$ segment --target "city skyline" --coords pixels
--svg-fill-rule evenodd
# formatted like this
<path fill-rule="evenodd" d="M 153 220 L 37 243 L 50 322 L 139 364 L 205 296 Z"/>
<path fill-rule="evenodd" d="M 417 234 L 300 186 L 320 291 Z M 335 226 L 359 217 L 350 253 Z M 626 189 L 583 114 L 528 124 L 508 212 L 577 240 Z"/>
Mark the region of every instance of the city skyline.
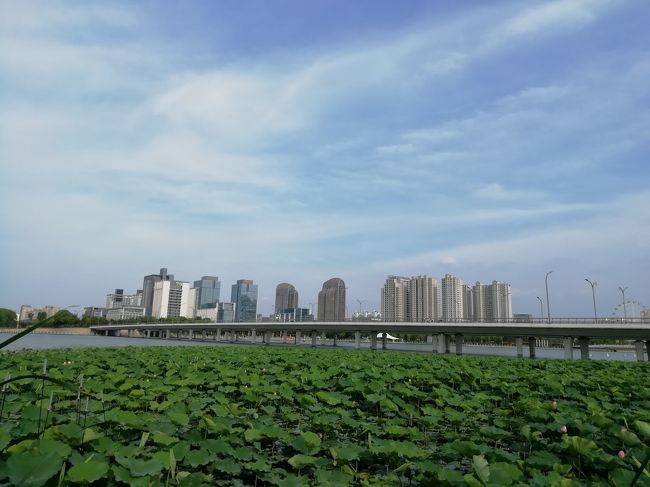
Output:
<path fill-rule="evenodd" d="M 226 287 L 244 275 L 259 283 L 258 310 L 270 314 L 277 282 L 291 282 L 300 293 L 302 306 L 316 302 L 321 283 L 335 274 L 345 280 L 349 315 L 361 299 L 369 309 L 379 309 L 378 290 L 387 275 L 461 276 L 468 282 L 511 282 L 513 312 L 538 315 L 548 276 L 551 315 L 591 317 L 593 281 L 600 316 L 609 316 L 623 300 L 618 286 L 627 288 L 626 298 L 649 306 L 650 176 L 648 24 L 650 12 L 643 0 L 560 0 L 529 2 L 412 2 L 408 9 L 389 1 L 278 2 L 273 8 L 253 0 L 233 4 L 196 0 L 182 3 L 27 1 L 0 4 L 0 46 L 0 71 L 3 97 L 0 106 L 0 307 L 17 309 L 22 305 L 99 304 L 109 289 L 137 289 L 146 273 L 165 265 L 190 281 L 215 274 Z"/>

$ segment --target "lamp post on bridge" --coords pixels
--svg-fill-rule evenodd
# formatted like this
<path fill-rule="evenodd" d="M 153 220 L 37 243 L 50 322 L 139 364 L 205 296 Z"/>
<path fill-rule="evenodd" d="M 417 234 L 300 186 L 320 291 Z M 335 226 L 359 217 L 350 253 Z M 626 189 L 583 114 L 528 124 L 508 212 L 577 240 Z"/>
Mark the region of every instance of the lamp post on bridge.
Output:
<path fill-rule="evenodd" d="M 619 286 L 618 289 L 621 291 L 622 295 L 623 302 L 624 318 L 624 324 L 627 320 L 626 305 L 625 295 L 625 291 L 629 288 L 627 287 L 623 287 Z"/>
<path fill-rule="evenodd" d="M 365 301 L 366 300 L 361 300 L 357 299 L 356 301 L 358 302 L 359 306 L 359 311 L 358 320 L 361 321 L 362 309 L 362 305 Z"/>
<path fill-rule="evenodd" d="M 592 291 L 593 304 L 594 312 L 594 322 L 597 322 L 597 313 L 596 306 L 595 291 L 595 287 L 597 284 L 597 282 L 593 282 L 588 279 L 585 278 L 585 281 L 589 283 L 591 287 Z"/>
<path fill-rule="evenodd" d="M 543 307 L 543 300 L 538 295 L 537 298 L 539 300 L 540 304 L 540 312 L 541 320 L 543 323 L 544 318 Z"/>
<path fill-rule="evenodd" d="M 545 278 L 546 296 L 547 310 L 547 314 L 548 324 L 550 324 L 551 323 L 550 306 L 548 288 L 548 279 L 549 275 L 554 271 L 550 270 L 552 271 L 547 272 Z"/>

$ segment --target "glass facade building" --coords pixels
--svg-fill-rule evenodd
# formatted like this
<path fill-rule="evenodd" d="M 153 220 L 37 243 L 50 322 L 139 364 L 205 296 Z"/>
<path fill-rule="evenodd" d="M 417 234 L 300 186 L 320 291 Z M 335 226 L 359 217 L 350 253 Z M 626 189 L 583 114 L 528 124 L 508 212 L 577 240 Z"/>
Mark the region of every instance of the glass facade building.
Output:
<path fill-rule="evenodd" d="M 200 280 L 194 281 L 194 286 L 197 290 L 197 309 L 201 309 L 216 308 L 220 298 L 220 282 L 217 276 L 203 276 Z"/>
<path fill-rule="evenodd" d="M 231 300 L 235 306 L 235 322 L 256 322 L 257 308 L 258 286 L 251 280 L 243 279 L 245 280 L 238 280 L 236 284 L 232 285 Z"/>

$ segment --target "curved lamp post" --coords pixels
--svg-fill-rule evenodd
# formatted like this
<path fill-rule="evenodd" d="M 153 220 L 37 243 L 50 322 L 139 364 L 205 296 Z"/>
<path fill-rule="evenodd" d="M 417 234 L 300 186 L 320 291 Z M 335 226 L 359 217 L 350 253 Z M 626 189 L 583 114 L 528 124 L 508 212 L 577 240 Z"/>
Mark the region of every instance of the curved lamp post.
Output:
<path fill-rule="evenodd" d="M 547 311 L 547 315 L 549 325 L 551 323 L 550 306 L 548 288 L 548 279 L 549 275 L 554 271 L 550 270 L 552 271 L 547 272 L 545 278 L 546 295 Z"/>
<path fill-rule="evenodd" d="M 366 300 L 361 300 L 357 299 L 356 301 L 358 302 L 359 306 L 359 313 L 358 317 L 359 321 L 361 321 L 362 307 L 362 303 L 366 302 L 364 301 Z"/>
<path fill-rule="evenodd" d="M 540 304 L 540 312 L 541 320 L 542 322 L 544 318 L 543 307 L 543 300 L 538 295 L 537 298 L 539 300 Z"/>
<path fill-rule="evenodd" d="M 622 295 L 623 302 L 624 318 L 624 322 L 628 321 L 627 320 L 626 305 L 625 295 L 625 291 L 629 288 L 627 287 L 622 287 L 620 286 L 617 288 L 621 291 Z"/>
<path fill-rule="evenodd" d="M 597 284 L 597 282 L 593 282 L 588 279 L 585 278 L 585 281 L 589 283 L 591 287 L 592 291 L 593 304 L 594 312 L 594 322 L 597 322 L 596 299 L 595 301 L 595 287 Z"/>

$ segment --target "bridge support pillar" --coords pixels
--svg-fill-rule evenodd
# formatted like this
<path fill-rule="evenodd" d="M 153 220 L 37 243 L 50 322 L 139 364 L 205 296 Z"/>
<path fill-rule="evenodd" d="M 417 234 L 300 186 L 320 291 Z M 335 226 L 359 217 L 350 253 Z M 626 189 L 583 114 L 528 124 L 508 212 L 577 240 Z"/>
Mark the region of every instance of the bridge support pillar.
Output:
<path fill-rule="evenodd" d="M 206 340 L 207 334 L 206 335 L 206 331 L 204 328 L 202 331 L 202 340 Z"/>
<path fill-rule="evenodd" d="M 326 334 L 323 330 L 320 335 L 320 342 L 321 346 L 327 345 L 326 344 Z"/>
<path fill-rule="evenodd" d="M 536 357 L 536 338 L 534 337 L 529 337 L 528 339 L 529 353 L 529 358 L 531 359 L 535 359 Z"/>
<path fill-rule="evenodd" d="M 188 337 L 190 340 L 194 339 L 194 331 L 195 330 L 191 329 L 189 330 L 188 331 Z"/>
<path fill-rule="evenodd" d="M 337 333 L 334 333 L 333 340 L 333 346 L 336 347 L 337 347 L 338 336 Z"/>
<path fill-rule="evenodd" d="M 128 337 L 132 337 L 132 331 L 134 330 L 129 329 L 127 333 L 128 333 Z"/>
<path fill-rule="evenodd" d="M 573 337 L 563 337 L 564 358 L 572 361 L 573 357 Z"/>
<path fill-rule="evenodd" d="M 634 342 L 635 348 L 636 360 L 639 361 L 644 361 L 645 357 L 644 356 L 644 342 L 641 340 L 637 340 Z"/>
<path fill-rule="evenodd" d="M 214 337 L 215 341 L 220 341 L 221 339 L 221 328 L 216 328 L 216 331 Z"/>
<path fill-rule="evenodd" d="M 371 331 L 371 350 L 377 350 L 377 332 L 375 331 Z"/>
<path fill-rule="evenodd" d="M 234 343 L 236 340 L 236 335 L 234 330 L 229 330 L 228 333 L 228 338 L 230 343 Z"/>
<path fill-rule="evenodd" d="M 251 343 L 255 344 L 256 342 L 256 331 L 255 329 L 251 329 Z"/>
<path fill-rule="evenodd" d="M 647 360 L 650 361 L 650 340 L 646 341 L 645 342 L 647 356 Z"/>
<path fill-rule="evenodd" d="M 519 358 L 523 358 L 523 337 L 516 337 L 515 340 L 517 357 Z"/>
<path fill-rule="evenodd" d="M 287 339 L 287 332 L 286 330 L 282 330 L 281 335 L 282 343 L 285 343 L 286 345 Z"/>
<path fill-rule="evenodd" d="M 317 339 L 317 333 L 316 331 L 312 331 L 311 334 L 311 345 L 312 347 L 316 347 Z"/>
<path fill-rule="evenodd" d="M 360 344 L 361 332 L 359 331 L 355 331 L 355 348 L 358 349 L 360 348 Z"/>
<path fill-rule="evenodd" d="M 579 339 L 580 351 L 580 358 L 583 360 L 588 360 L 590 359 L 589 350 L 590 341 L 589 337 L 580 337 Z"/>
<path fill-rule="evenodd" d="M 387 348 L 387 334 L 388 333 L 384 332 L 382 334 L 382 350 L 386 350 Z"/>
<path fill-rule="evenodd" d="M 437 353 L 437 340 L 435 335 L 429 335 L 427 339 L 428 343 L 430 343 L 432 348 L 431 347 L 431 351 L 434 353 Z"/>
<path fill-rule="evenodd" d="M 455 334 L 455 352 L 458 356 L 462 355 L 463 341 L 463 335 L 459 333 Z"/>
<path fill-rule="evenodd" d="M 301 336 L 301 331 L 296 329 L 294 339 L 294 343 L 297 347 L 298 346 L 301 344 L 302 337 Z"/>
<path fill-rule="evenodd" d="M 448 343 L 447 335 L 441 332 L 438 336 L 438 351 L 440 354 L 444 354 L 448 352 L 447 347 L 447 341 Z"/>
<path fill-rule="evenodd" d="M 272 332 L 270 330 L 266 330 L 264 334 L 264 342 L 266 345 L 270 345 L 271 343 Z"/>

